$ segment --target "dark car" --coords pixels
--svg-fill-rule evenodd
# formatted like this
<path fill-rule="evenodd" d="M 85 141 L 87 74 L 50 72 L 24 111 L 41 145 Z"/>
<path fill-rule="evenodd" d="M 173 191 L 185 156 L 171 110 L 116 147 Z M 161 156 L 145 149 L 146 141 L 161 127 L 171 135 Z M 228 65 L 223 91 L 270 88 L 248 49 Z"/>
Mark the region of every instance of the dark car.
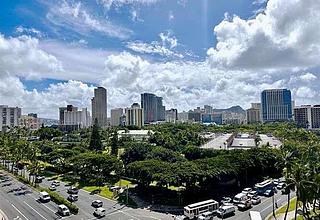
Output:
<path fill-rule="evenodd" d="M 67 199 L 71 202 L 79 201 L 78 200 L 78 195 L 72 194 L 70 194 Z"/>
<path fill-rule="evenodd" d="M 266 190 L 264 194 L 265 196 L 269 197 L 274 195 L 274 190 L 268 189 L 270 190 Z"/>
<path fill-rule="evenodd" d="M 75 188 L 77 187 L 72 186 L 68 188 L 67 193 L 72 194 L 78 194 L 79 190 L 80 189 Z"/>
<path fill-rule="evenodd" d="M 92 201 L 92 204 L 91 205 L 96 208 L 102 207 L 103 206 L 103 202 L 100 200 L 96 200 Z"/>

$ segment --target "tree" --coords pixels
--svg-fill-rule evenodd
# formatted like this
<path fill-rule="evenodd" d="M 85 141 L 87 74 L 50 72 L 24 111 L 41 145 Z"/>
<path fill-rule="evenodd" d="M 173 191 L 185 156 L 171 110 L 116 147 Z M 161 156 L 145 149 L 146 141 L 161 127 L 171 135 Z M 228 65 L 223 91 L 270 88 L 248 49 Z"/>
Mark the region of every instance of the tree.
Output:
<path fill-rule="evenodd" d="M 118 155 L 118 147 L 119 143 L 117 130 L 116 129 L 113 133 L 113 135 L 111 141 L 111 155 L 113 155 L 117 157 Z"/>
<path fill-rule="evenodd" d="M 99 127 L 97 118 L 96 118 L 93 125 L 91 135 L 89 147 L 90 150 L 98 151 L 102 151 L 103 150 L 103 146 L 102 144 L 100 135 L 99 130 L 100 130 Z"/>

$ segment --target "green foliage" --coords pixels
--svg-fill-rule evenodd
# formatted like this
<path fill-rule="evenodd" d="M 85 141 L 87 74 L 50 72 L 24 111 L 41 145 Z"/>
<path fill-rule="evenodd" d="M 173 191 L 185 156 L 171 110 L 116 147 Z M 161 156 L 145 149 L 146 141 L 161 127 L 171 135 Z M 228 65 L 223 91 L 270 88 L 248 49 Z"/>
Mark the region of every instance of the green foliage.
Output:
<path fill-rule="evenodd" d="M 113 135 L 111 141 L 111 155 L 117 156 L 118 154 L 118 147 L 119 143 L 117 131 L 115 130 L 113 133 Z"/>
<path fill-rule="evenodd" d="M 50 196 L 52 201 L 59 205 L 62 204 L 66 205 L 69 209 L 71 213 L 76 214 L 79 212 L 79 208 L 74 204 L 70 202 L 61 196 L 56 192 L 50 191 L 49 189 L 40 187 L 38 189 L 41 191 L 46 191 L 49 195 Z"/>
<path fill-rule="evenodd" d="M 55 137 L 59 137 L 62 136 L 62 132 L 58 129 L 51 128 L 47 127 L 43 127 L 39 129 L 40 130 L 35 131 L 35 135 L 39 136 L 40 138 L 40 140 L 50 140 Z"/>
<path fill-rule="evenodd" d="M 102 144 L 100 135 L 99 130 L 98 120 L 96 118 L 95 120 L 92 129 L 92 131 L 90 139 L 89 149 L 92 150 L 97 151 L 101 151 L 103 150 L 103 146 Z"/>
<path fill-rule="evenodd" d="M 137 161 L 141 161 L 145 159 L 146 158 L 148 153 L 152 150 L 153 146 L 149 144 L 145 143 L 144 143 L 134 142 L 136 143 L 131 143 L 129 147 L 125 150 L 124 154 L 121 155 L 121 158 L 124 164 L 126 165 L 133 162 Z"/>

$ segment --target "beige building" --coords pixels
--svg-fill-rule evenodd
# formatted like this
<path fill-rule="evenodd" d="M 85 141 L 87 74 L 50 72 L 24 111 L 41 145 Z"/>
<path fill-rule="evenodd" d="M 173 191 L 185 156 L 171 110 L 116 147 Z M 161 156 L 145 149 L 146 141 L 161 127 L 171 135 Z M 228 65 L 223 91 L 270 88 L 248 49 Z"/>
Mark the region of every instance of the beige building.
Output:
<path fill-rule="evenodd" d="M 105 127 L 107 124 L 107 91 L 106 89 L 102 87 L 97 87 L 99 88 L 94 89 L 94 96 L 91 101 L 92 107 L 92 120 L 93 124 L 96 118 L 98 121 L 98 125 L 101 127 Z"/>
<path fill-rule="evenodd" d="M 41 123 L 40 119 L 31 115 L 22 115 L 19 119 L 19 126 L 22 128 L 24 128 L 32 130 L 37 130 L 41 127 Z"/>
<path fill-rule="evenodd" d="M 2 131 L 8 128 L 18 127 L 19 125 L 19 119 L 21 116 L 21 108 L 17 107 L 9 107 L 6 105 L 0 105 L 0 131 Z"/>
<path fill-rule="evenodd" d="M 121 118 L 123 114 L 123 109 L 121 108 L 117 108 L 115 109 L 111 109 L 111 114 L 110 125 L 113 126 L 120 126 L 121 124 Z"/>
<path fill-rule="evenodd" d="M 132 104 L 131 108 L 127 108 L 125 109 L 126 123 L 127 126 L 135 126 L 140 127 L 144 126 L 144 115 L 143 110 L 138 103 L 133 103 L 135 104 Z"/>
<path fill-rule="evenodd" d="M 261 122 L 261 103 L 251 103 L 251 108 L 246 110 L 246 116 L 247 122 L 248 124 L 259 123 Z"/>

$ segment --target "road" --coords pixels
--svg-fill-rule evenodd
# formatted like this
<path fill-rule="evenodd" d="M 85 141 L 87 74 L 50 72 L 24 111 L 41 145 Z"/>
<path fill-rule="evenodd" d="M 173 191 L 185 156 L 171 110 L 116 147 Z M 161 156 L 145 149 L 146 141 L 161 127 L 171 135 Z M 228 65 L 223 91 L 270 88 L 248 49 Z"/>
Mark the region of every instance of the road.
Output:
<path fill-rule="evenodd" d="M 56 214 L 57 209 L 57 205 L 52 202 L 44 203 L 38 202 L 38 193 L 34 191 L 29 188 L 26 190 L 12 191 L 26 185 L 19 182 L 5 173 L 6 172 L 2 172 L 5 176 L 9 176 L 9 181 L 3 182 L 0 185 L 0 207 L 5 214 L 7 215 L 8 219 L 25 220 L 38 220 L 36 219 L 42 220 L 57 219 L 61 218 Z M 20 194 L 21 192 L 25 192 L 25 194 Z"/>
<path fill-rule="evenodd" d="M 24 185 L 11 177 L 11 181 L 12 185 L 8 186 L 3 186 L 4 182 L 0 184 L 0 198 L 5 198 L 0 201 L 0 208 L 8 215 L 9 219 L 24 219 L 28 220 L 47 219 L 58 219 L 59 217 L 56 213 L 57 205 L 52 202 L 43 204 L 38 202 L 37 203 L 38 193 L 34 191 L 28 194 L 19 196 L 12 193 L 8 193 L 8 191 L 22 186 Z M 91 195 L 87 192 L 81 189 L 78 194 L 79 200 L 74 203 L 79 207 L 80 210 L 78 214 L 74 216 L 67 217 L 67 219 L 91 220 L 96 219 L 93 215 L 94 208 L 90 206 L 92 201 L 98 199 L 103 201 L 103 206 L 107 211 L 107 215 L 102 219 L 119 220 L 172 220 L 175 218 L 170 214 L 164 214 L 139 208 L 135 209 L 119 204 L 115 201 L 104 198 L 97 195 Z M 269 198 L 263 197 L 261 203 L 246 211 L 242 212 L 237 210 L 234 216 L 226 218 L 232 220 L 249 220 L 249 211 L 259 211 L 263 219 L 269 215 L 272 211 L 272 197 Z M 68 198 L 67 190 L 68 186 L 61 182 L 56 191 L 65 198 Z M 282 196 L 280 191 L 274 196 L 279 207 L 287 201 L 287 196 L 283 194 Z M 40 185 L 43 187 L 49 187 L 52 181 L 45 179 Z M 218 219 L 218 217 L 214 217 L 214 219 Z"/>

